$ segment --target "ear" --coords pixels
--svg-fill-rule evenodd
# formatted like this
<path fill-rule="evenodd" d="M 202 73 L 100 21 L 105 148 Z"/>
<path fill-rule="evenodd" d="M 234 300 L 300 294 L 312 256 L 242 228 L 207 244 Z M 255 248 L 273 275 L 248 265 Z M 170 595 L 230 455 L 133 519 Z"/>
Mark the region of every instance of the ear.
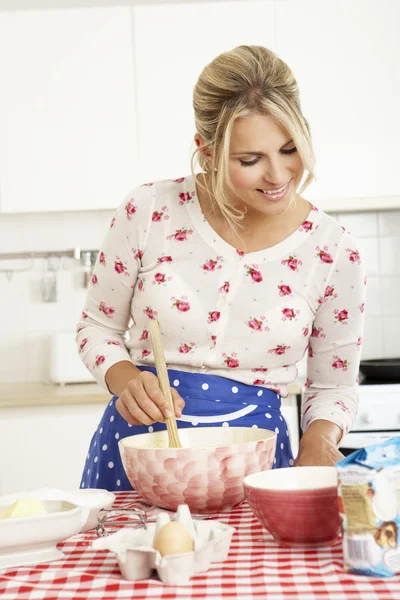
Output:
<path fill-rule="evenodd" d="M 198 134 L 196 134 L 194 138 L 195 143 L 200 152 L 208 162 L 211 167 L 211 163 L 212 157 L 211 158 L 211 153 L 208 147 L 209 146 L 205 146 L 205 140 Z"/>

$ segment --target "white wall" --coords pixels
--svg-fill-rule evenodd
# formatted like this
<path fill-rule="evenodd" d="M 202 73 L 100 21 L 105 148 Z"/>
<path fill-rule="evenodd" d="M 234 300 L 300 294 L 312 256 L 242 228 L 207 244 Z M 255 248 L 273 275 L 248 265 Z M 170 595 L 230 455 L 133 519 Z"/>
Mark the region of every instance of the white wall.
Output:
<path fill-rule="evenodd" d="M 23 382 L 47 380 L 48 342 L 50 334 L 59 331 L 73 331 L 77 320 L 83 307 L 86 290 L 83 286 L 82 266 L 71 259 L 62 259 L 59 263 L 59 300 L 55 303 L 44 303 L 42 299 L 42 282 L 45 260 L 27 261 L 0 262 L 0 269 L 13 268 L 28 268 L 32 266 L 31 270 L 15 273 L 9 282 L 4 272 L 0 272 L 0 382 L 13 381 Z M 368 296 L 363 353 L 363 358 L 400 357 L 400 215 L 400 211 L 347 214 L 336 215 L 341 224 L 360 240 L 367 264 L 368 282 Z M 13 251 L 65 249 L 77 246 L 84 248 L 99 248 L 114 211 L 87 212 L 49 213 L 0 216 L 0 253 Z"/>

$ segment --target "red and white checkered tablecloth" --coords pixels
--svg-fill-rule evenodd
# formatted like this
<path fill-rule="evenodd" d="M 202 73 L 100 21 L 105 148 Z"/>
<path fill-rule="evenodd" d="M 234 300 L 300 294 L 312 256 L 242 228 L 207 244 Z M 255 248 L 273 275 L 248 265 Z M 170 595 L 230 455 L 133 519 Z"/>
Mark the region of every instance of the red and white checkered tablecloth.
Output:
<path fill-rule="evenodd" d="M 155 575 L 149 580 L 130 582 L 122 579 L 114 554 L 104 551 L 94 551 L 90 545 L 97 535 L 93 532 L 74 536 L 58 546 L 66 556 L 60 561 L 0 571 L 0 600 L 56 600 L 60 599 L 87 600 L 91 599 L 104 600 L 132 599 L 139 600 L 199 600 L 205 598 L 217 600 L 315 600 L 319 599 L 340 600 L 400 600 L 400 577 L 379 579 L 348 575 L 342 571 L 342 552 L 340 543 L 330 547 L 306 550 L 279 547 L 254 517 L 246 503 L 229 513 L 219 513 L 215 518 L 236 528 L 227 560 L 223 563 L 213 563 L 208 572 L 195 575 L 188 586 L 173 587 L 162 584 Z M 120 507 L 137 500 L 138 496 L 133 492 L 119 492 L 115 507 Z"/>

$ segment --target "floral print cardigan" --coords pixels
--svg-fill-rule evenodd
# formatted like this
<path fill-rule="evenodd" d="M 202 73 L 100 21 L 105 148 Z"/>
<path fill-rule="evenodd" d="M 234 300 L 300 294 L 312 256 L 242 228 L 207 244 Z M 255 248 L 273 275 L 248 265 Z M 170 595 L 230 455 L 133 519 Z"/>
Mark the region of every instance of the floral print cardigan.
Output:
<path fill-rule="evenodd" d="M 302 426 L 304 431 L 314 419 L 328 419 L 340 426 L 345 435 L 356 417 L 358 402 L 357 390 L 365 298 L 365 275 L 356 240 L 333 219 L 315 207 L 297 230 L 275 246 L 246 254 L 234 248 L 217 235 L 204 217 L 199 204 L 193 175 L 179 179 L 161 181 L 136 188 L 125 198 L 112 221 L 95 266 L 78 328 L 77 341 L 82 360 L 97 381 L 107 389 L 104 378 L 106 371 L 117 361 L 130 360 L 136 365 L 154 365 L 148 328 L 149 320 L 156 318 L 160 324 L 167 365 L 172 369 L 212 374 L 271 389 L 285 398 L 288 384 L 297 378 L 296 364 L 307 353 L 307 378 L 302 407 Z"/>

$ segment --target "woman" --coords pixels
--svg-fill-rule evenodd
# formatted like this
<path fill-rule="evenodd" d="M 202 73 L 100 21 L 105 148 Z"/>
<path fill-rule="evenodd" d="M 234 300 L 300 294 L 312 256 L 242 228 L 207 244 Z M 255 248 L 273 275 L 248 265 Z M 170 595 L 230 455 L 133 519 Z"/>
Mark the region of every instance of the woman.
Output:
<path fill-rule="evenodd" d="M 82 359 L 95 378 L 113 395 L 92 441 L 80 486 L 113 489 L 131 489 L 121 464 L 117 444 L 125 436 L 164 428 L 169 409 L 157 383 L 148 330 L 149 318 L 159 320 L 179 427 L 230 426 L 263 427 L 277 431 L 276 468 L 294 464 L 286 424 L 280 411 L 281 397 L 287 396 L 287 385 L 297 377 L 296 363 L 308 352 L 308 374 L 302 409 L 303 435 L 295 465 L 333 465 L 341 456 L 336 447 L 351 426 L 357 413 L 357 379 L 360 355 L 365 289 L 364 271 L 356 242 L 338 223 L 306 201 L 299 193 L 313 180 L 313 152 L 308 124 L 301 112 L 297 84 L 288 66 L 268 49 L 256 46 L 240 46 L 215 58 L 202 72 L 194 90 L 197 156 L 202 172 L 174 180 L 146 184 L 130 192 L 117 212 L 98 257 L 79 326 L 77 340 Z"/>

